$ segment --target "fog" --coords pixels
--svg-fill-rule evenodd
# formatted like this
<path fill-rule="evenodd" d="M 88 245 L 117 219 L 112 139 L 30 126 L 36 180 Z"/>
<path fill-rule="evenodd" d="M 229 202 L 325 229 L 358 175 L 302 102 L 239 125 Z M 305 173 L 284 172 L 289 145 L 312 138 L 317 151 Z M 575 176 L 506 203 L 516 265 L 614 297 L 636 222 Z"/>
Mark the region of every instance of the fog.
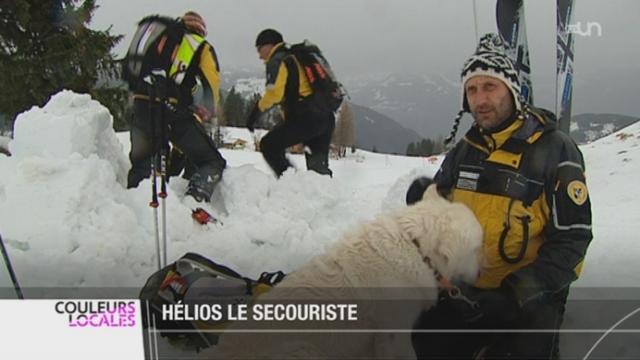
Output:
<path fill-rule="evenodd" d="M 126 35 L 114 52 L 119 56 L 123 56 L 137 21 L 145 15 L 157 13 L 176 17 L 188 10 L 195 10 L 205 17 L 209 32 L 207 38 L 216 48 L 223 69 L 246 67 L 259 69 L 262 65 L 253 46 L 257 33 L 268 26 L 279 30 L 290 43 L 308 39 L 320 45 L 339 76 L 346 77 L 385 73 L 440 74 L 456 79 L 465 59 L 475 48 L 476 36 L 491 31 L 495 31 L 495 0 L 475 0 L 475 15 L 474 0 L 326 0 L 322 1 L 300 0 L 185 0 L 180 2 L 149 0 L 98 0 L 99 7 L 90 26 L 99 30 L 112 26 L 112 33 Z M 575 36 L 575 67 L 574 114 L 589 112 L 610 112 L 640 117 L 640 102 L 634 100 L 640 73 L 640 44 L 636 22 L 640 15 L 640 0 L 576 0 L 574 23 L 586 34 Z M 555 0 L 525 0 L 527 29 L 531 58 L 534 94 L 537 103 L 553 108 L 555 99 Z"/>

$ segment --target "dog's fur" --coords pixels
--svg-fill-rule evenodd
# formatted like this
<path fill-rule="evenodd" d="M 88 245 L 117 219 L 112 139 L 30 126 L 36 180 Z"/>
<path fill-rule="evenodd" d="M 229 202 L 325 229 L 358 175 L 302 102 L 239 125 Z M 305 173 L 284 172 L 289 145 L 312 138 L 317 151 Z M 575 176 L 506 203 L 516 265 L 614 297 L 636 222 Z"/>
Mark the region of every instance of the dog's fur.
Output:
<path fill-rule="evenodd" d="M 423 200 L 392 215 L 380 217 L 364 225 L 338 242 L 325 253 L 316 257 L 307 265 L 291 273 L 278 285 L 257 299 L 259 303 L 271 303 L 285 300 L 305 299 L 309 302 L 333 301 L 341 303 L 358 301 L 358 322 L 350 328 L 369 329 L 411 329 L 420 312 L 435 304 L 438 283 L 435 278 L 434 267 L 447 278 L 473 282 L 478 275 L 481 249 L 482 230 L 473 213 L 464 205 L 449 202 L 438 195 L 433 184 L 424 194 Z M 405 358 L 414 356 L 410 341 L 410 333 L 369 332 L 356 334 L 323 332 L 315 334 L 297 333 L 223 334 L 219 346 L 226 358 Z M 387 296 L 390 288 L 401 289 L 403 299 L 411 298 L 415 301 L 402 301 L 401 311 L 376 308 L 370 297 Z M 288 323 L 279 325 L 287 329 L 297 328 L 316 329 L 322 326 L 308 323 Z M 266 325 L 241 321 L 231 328 L 264 329 Z M 324 323 L 325 329 L 331 329 L 333 325 Z M 345 328 L 334 324 L 333 328 Z"/>

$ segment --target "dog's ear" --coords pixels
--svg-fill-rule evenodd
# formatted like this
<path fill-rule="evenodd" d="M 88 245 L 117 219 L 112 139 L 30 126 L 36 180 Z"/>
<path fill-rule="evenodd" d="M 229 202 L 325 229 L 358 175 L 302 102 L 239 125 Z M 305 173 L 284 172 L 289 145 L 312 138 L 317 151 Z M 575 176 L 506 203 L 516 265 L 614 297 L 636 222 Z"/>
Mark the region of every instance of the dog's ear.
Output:
<path fill-rule="evenodd" d="M 428 201 L 439 201 L 444 199 L 440 196 L 440 195 L 437 190 L 437 186 L 435 183 L 430 185 L 424 193 L 423 196 L 423 200 Z"/>
<path fill-rule="evenodd" d="M 450 245 L 452 240 L 451 237 L 446 234 L 442 234 L 438 239 L 437 245 L 434 250 L 436 255 L 445 265 L 448 264 L 453 255 L 452 249 Z"/>

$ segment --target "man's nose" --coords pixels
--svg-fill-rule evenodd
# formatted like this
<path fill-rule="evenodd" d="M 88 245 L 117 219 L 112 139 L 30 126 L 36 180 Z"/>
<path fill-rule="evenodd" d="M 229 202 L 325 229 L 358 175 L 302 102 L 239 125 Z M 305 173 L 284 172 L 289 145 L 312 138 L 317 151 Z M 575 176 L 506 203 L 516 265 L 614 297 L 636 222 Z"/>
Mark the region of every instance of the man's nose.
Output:
<path fill-rule="evenodd" d="M 484 105 L 487 104 L 489 99 L 488 94 L 487 92 L 480 90 L 476 93 L 476 104 L 480 106 L 480 105 Z"/>

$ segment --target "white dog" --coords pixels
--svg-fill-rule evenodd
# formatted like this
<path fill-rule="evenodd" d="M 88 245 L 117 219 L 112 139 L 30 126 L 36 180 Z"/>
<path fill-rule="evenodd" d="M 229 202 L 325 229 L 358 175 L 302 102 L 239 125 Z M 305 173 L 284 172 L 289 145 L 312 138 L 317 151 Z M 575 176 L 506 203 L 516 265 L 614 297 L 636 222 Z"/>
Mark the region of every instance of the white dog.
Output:
<path fill-rule="evenodd" d="M 307 303 L 327 301 L 341 303 L 358 303 L 358 322 L 289 322 L 277 324 L 252 321 L 235 323 L 231 329 L 287 329 L 289 332 L 273 332 L 251 333 L 231 332 L 223 334 L 216 353 L 225 353 L 224 358 L 284 358 L 415 358 L 410 340 L 410 331 L 419 314 L 435 304 L 438 284 L 436 273 L 447 279 L 457 278 L 472 283 L 478 275 L 482 240 L 482 230 L 473 213 L 464 205 L 450 202 L 439 196 L 434 184 L 424 193 L 423 200 L 388 216 L 384 216 L 364 225 L 335 244 L 325 253 L 314 258 L 306 265 L 290 274 L 272 290 L 257 299 L 260 304 L 305 299 Z M 393 294 L 401 294 L 402 302 L 389 301 Z M 383 329 L 400 329 L 405 331 L 394 333 Z M 389 309 L 390 304 L 397 304 L 401 309 Z"/>

